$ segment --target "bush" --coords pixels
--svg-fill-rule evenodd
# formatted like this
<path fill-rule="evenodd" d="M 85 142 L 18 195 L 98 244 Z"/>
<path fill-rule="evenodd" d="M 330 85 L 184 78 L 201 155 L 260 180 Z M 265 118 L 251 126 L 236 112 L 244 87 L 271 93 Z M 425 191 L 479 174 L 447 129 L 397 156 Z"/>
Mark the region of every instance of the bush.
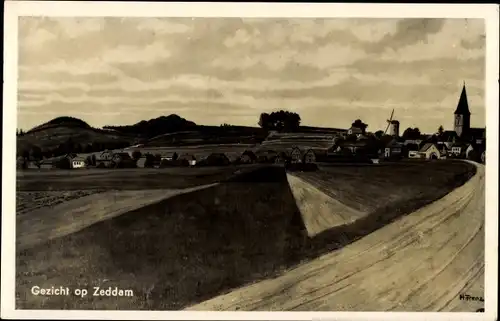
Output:
<path fill-rule="evenodd" d="M 62 157 L 54 163 L 56 168 L 63 169 L 69 169 L 71 168 L 71 164 L 70 160 L 66 157 Z"/>
<path fill-rule="evenodd" d="M 144 165 L 145 168 L 153 168 L 155 163 L 155 157 L 151 154 L 147 154 L 145 155 L 146 159 Z"/>
<path fill-rule="evenodd" d="M 139 151 L 134 151 L 132 154 L 132 159 L 136 160 L 137 161 L 142 155 L 143 154 Z"/>
<path fill-rule="evenodd" d="M 210 155 L 206 158 L 204 164 L 205 162 L 206 166 L 225 166 L 230 164 L 230 162 L 226 155 L 221 153 L 215 154 L 215 153 Z"/>

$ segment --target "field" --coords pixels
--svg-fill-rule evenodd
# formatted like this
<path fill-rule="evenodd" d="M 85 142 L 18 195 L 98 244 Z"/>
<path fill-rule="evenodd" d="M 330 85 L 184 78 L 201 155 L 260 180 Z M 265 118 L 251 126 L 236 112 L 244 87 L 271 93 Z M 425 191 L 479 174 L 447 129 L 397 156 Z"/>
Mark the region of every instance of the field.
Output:
<path fill-rule="evenodd" d="M 68 170 L 30 170 L 17 172 L 17 191 L 54 191 L 123 190 L 185 188 L 212 183 L 225 180 L 233 176 L 234 172 L 249 170 L 258 165 L 240 165 L 236 166 L 193 168 L 173 168 L 151 169 L 147 168 L 131 169 L 90 169 Z"/>
<path fill-rule="evenodd" d="M 166 170 L 97 171 L 91 175 L 74 174 L 70 179 L 62 173 L 45 173 L 22 176 L 20 186 L 55 187 L 62 185 L 65 189 L 75 184 L 80 187 L 107 188 L 137 189 L 154 186 L 159 188 L 188 187 L 195 183 L 208 184 L 217 180 L 219 184 L 200 190 L 175 196 L 91 225 L 74 233 L 45 241 L 26 249 L 18 249 L 16 300 L 17 308 L 69 309 L 145 309 L 176 310 L 204 301 L 250 283 L 275 277 L 305 261 L 311 260 L 327 252 L 339 249 L 418 207 L 433 201 L 465 182 L 473 172 L 474 166 L 457 162 L 432 162 L 425 165 L 407 165 L 392 169 L 396 174 L 387 175 L 389 170 L 383 166 L 360 167 L 350 166 L 324 168 L 318 173 L 301 173 L 311 177 L 304 177 L 350 206 L 357 202 L 361 202 L 361 208 L 370 213 L 361 223 L 328 230 L 310 238 L 283 168 L 275 166 L 265 167 L 245 167 L 235 176 L 235 169 L 202 169 L 194 175 L 172 169 Z M 85 287 L 91 290 L 93 286 L 133 289 L 133 297 L 37 297 L 28 293 L 34 284 L 41 286 Z M 318 183 L 336 179 L 328 184 L 336 186 L 327 188 Z M 378 197 L 376 204 L 371 204 L 372 197 Z M 128 179 L 124 173 L 128 173 L 136 179 Z M 30 233 L 28 225 L 24 233 Z"/>

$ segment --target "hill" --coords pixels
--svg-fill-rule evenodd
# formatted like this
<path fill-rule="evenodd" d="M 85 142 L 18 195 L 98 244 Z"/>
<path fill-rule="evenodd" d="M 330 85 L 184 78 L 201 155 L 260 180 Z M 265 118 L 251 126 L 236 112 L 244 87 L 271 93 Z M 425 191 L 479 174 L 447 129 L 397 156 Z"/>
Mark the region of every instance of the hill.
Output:
<path fill-rule="evenodd" d="M 175 114 L 167 116 L 163 116 L 145 121 L 145 120 L 139 122 L 133 125 L 117 126 L 104 126 L 104 129 L 114 130 L 123 134 L 131 135 L 148 139 L 163 134 L 189 130 L 196 128 L 198 126 L 193 122 L 185 119 Z"/>
<path fill-rule="evenodd" d="M 89 129 L 92 127 L 89 125 L 84 121 L 80 119 L 72 117 L 66 116 L 61 116 L 63 117 L 58 117 L 43 124 L 35 127 L 28 131 L 27 133 L 33 133 L 46 129 L 58 127 L 80 128 Z"/>
<path fill-rule="evenodd" d="M 108 149 L 125 147 L 131 145 L 134 141 L 134 137 L 127 136 L 119 133 L 111 132 L 92 128 L 70 127 L 63 125 L 58 126 L 50 126 L 43 128 L 38 128 L 37 130 L 28 132 L 22 136 L 17 137 L 17 153 L 19 154 L 31 150 L 34 146 L 38 147 L 43 151 L 58 155 L 59 153 L 55 152 L 60 146 L 69 143 L 77 146 L 76 148 L 82 151 L 90 145 L 94 146 L 93 151 Z"/>
<path fill-rule="evenodd" d="M 134 142 L 135 137 L 114 131 L 94 128 L 82 120 L 72 117 L 63 116 L 59 117 L 33 128 L 22 135 L 17 137 L 17 155 L 25 154 L 34 148 L 40 148 L 46 157 L 63 154 L 67 152 L 67 147 L 71 145 L 79 152 L 85 149 L 95 151 L 107 148 L 115 148 L 126 147 Z M 66 144 L 66 148 L 61 147 Z"/>
<path fill-rule="evenodd" d="M 267 136 L 267 131 L 261 128 L 240 126 L 202 126 L 198 125 L 191 130 L 159 135 L 148 140 L 143 146 L 148 147 L 179 146 L 188 146 L 214 144 L 257 144 L 262 142 Z"/>

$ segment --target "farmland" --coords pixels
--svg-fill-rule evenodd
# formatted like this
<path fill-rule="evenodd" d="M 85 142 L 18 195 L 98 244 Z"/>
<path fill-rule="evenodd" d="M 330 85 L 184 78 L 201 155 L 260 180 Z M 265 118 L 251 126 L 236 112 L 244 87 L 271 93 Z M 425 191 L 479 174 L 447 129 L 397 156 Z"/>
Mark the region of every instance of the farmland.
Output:
<path fill-rule="evenodd" d="M 463 183 L 473 174 L 473 166 L 458 162 L 432 162 L 424 165 L 378 166 L 338 166 L 324 167 L 317 173 L 295 173 L 351 207 L 357 202 L 361 204 L 359 209 L 368 212 L 368 216 L 359 223 L 332 229 L 309 238 L 284 170 L 276 166 L 205 168 L 188 173 L 177 169 L 94 171 L 84 175 L 85 171 L 73 171 L 69 179 L 62 173 L 33 173 L 20 177 L 23 186 L 66 188 L 75 184 L 81 189 L 92 188 L 110 189 L 169 188 L 184 187 L 218 181 L 219 185 L 169 198 L 89 226 L 74 233 L 42 242 L 29 248 L 18 250 L 17 263 L 17 308 L 69 309 L 146 309 L 175 310 L 203 301 L 256 281 L 276 277 L 298 264 L 342 247 L 407 213 L 442 196 Z M 36 297 L 29 294 L 29 288 L 34 284 L 41 286 L 66 285 L 71 287 L 114 286 L 134 290 L 134 297 L 113 298 Z M 388 176 L 390 167 L 394 174 Z M 136 179 L 127 179 L 127 174 Z M 26 234 L 30 227 L 26 224 Z"/>
<path fill-rule="evenodd" d="M 151 169 L 147 168 L 133 169 L 91 169 L 69 170 L 30 170 L 17 172 L 17 191 L 67 191 L 90 190 L 128 190 L 151 189 L 184 188 L 207 184 L 228 179 L 237 171 L 244 171 L 260 165 L 239 165 L 237 166 L 194 168 L 173 168 Z"/>

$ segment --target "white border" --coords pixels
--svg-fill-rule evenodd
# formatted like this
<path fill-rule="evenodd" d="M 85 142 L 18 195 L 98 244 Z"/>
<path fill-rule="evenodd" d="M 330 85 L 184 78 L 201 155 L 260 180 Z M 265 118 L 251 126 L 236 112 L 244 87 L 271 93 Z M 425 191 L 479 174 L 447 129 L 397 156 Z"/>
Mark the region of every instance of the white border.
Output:
<path fill-rule="evenodd" d="M 499 92 L 498 81 L 499 59 L 499 13 L 497 4 L 362 4 L 274 3 L 162 3 L 102 2 L 6 1 L 4 17 L 4 90 L 2 184 L 2 216 L 1 317 L 24 319 L 143 319 L 157 320 L 164 319 L 195 320 L 207 319 L 214 320 L 310 320 L 319 319 L 352 320 L 408 320 L 497 320 L 497 299 L 498 211 L 498 103 Z M 72 16 L 86 17 L 109 16 L 138 17 L 309 17 L 423 18 L 485 18 L 487 39 L 486 54 L 486 85 L 487 127 L 486 201 L 485 236 L 487 246 L 485 250 L 485 313 L 424 313 L 346 312 L 205 312 L 163 311 L 63 311 L 15 310 L 14 300 L 15 260 L 15 214 L 15 189 L 15 140 L 17 92 L 17 44 L 18 16 Z"/>

